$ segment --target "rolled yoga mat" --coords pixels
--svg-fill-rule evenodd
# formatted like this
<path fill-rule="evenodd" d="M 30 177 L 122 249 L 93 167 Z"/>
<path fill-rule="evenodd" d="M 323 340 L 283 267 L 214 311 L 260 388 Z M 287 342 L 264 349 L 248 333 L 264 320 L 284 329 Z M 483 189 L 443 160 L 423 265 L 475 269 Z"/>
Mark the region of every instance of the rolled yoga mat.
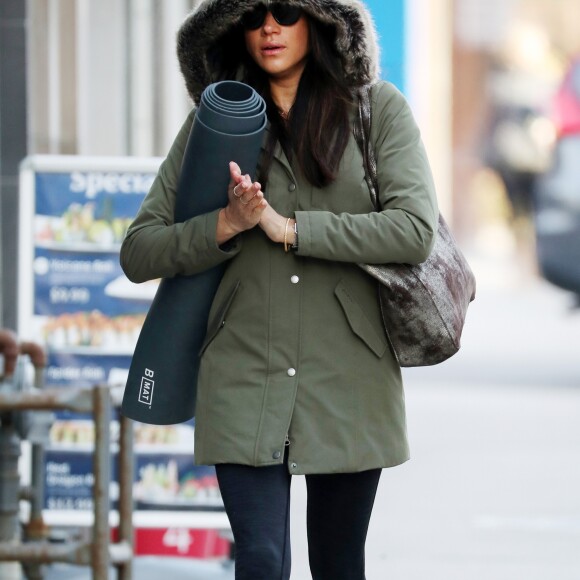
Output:
<path fill-rule="evenodd" d="M 205 337 L 210 307 L 225 269 L 223 264 L 198 274 L 163 279 L 152 303 L 139 336 L 130 367 L 121 410 L 126 417 L 145 423 L 160 425 L 181 423 L 192 418 L 195 413 L 196 390 L 200 350 Z M 223 81 L 209 86 L 203 92 L 184 153 L 176 197 L 175 222 L 182 222 L 194 216 L 210 212 L 226 205 L 228 200 L 227 191 L 230 179 L 229 162 L 234 161 L 240 166 L 242 173 L 255 174 L 266 124 L 266 106 L 264 101 L 250 86 L 234 81 Z"/>

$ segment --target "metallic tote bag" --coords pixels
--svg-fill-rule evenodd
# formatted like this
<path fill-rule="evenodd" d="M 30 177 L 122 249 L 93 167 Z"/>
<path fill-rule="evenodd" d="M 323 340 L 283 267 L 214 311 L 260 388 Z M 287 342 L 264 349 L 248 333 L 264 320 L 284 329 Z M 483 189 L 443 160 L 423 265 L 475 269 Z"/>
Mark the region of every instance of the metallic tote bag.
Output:
<path fill-rule="evenodd" d="M 444 219 L 440 214 L 434 249 L 426 261 L 418 265 L 398 264 L 358 264 L 361 268 L 379 281 L 379 298 L 385 331 L 400 365 L 404 367 L 426 366 L 441 363 L 456 353 L 460 347 L 460 340 L 469 303 L 475 298 L 476 281 L 470 267 L 452 235 Z M 370 86 L 362 89 L 359 94 L 359 118 L 355 128 L 355 134 L 364 159 L 366 181 L 370 190 L 373 204 L 377 211 L 381 211 L 378 193 L 377 167 L 374 152 L 370 143 L 371 111 Z"/>

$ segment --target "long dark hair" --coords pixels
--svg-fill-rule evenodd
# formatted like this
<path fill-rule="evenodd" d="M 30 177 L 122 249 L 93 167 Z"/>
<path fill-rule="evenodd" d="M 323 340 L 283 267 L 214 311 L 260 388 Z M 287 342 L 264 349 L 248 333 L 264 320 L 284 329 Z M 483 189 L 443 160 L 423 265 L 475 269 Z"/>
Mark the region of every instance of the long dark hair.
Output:
<path fill-rule="evenodd" d="M 353 101 L 352 90 L 345 81 L 343 64 L 334 44 L 336 32 L 334 27 L 308 17 L 311 50 L 298 89 L 296 99 L 288 119 L 284 119 L 271 97 L 268 76 L 253 60 L 245 50 L 244 33 L 239 27 L 218 41 L 208 55 L 210 66 L 215 70 L 220 70 L 219 79 L 239 77 L 241 68 L 243 81 L 254 87 L 265 99 L 272 130 L 265 157 L 259 171 L 259 178 L 265 188 L 276 141 L 280 142 L 287 156 L 297 163 L 299 169 L 308 181 L 315 186 L 323 187 L 333 182 L 336 178 L 341 160 L 348 142 L 351 129 L 349 119 L 349 109 Z"/>

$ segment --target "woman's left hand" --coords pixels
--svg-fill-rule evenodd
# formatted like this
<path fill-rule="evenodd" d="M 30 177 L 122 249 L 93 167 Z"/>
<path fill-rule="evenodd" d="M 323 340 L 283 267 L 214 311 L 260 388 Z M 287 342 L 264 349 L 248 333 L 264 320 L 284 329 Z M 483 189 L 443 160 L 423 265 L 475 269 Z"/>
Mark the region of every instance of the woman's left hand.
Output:
<path fill-rule="evenodd" d="M 261 228 L 272 241 L 279 243 L 284 243 L 285 240 L 288 244 L 294 243 L 294 229 L 295 219 L 290 219 L 289 223 L 287 218 L 279 214 L 273 209 L 271 205 L 268 205 L 262 213 L 259 223 Z"/>

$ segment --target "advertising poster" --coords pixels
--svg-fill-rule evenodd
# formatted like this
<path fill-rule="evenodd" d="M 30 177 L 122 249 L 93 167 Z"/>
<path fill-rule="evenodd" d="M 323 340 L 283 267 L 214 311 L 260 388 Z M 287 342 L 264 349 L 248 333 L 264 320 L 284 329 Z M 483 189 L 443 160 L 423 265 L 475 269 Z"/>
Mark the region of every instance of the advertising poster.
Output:
<path fill-rule="evenodd" d="M 120 245 L 127 229 L 149 189 L 161 160 L 156 158 L 91 158 L 56 156 L 34 156 L 22 163 L 20 201 L 19 336 L 44 345 L 48 355 L 45 383 L 46 387 L 89 388 L 96 384 L 124 385 L 139 332 L 158 285 L 158 280 L 135 285 L 125 277 L 119 264 Z M 137 510 L 161 510 L 222 511 L 223 507 L 213 468 L 193 466 L 194 425 L 190 422 L 182 425 L 158 426 L 135 423 L 135 447 L 136 457 L 134 495 Z M 46 507 L 49 521 L 65 525 L 72 512 L 92 509 L 92 456 L 94 429 L 90 417 L 66 412 L 56 412 L 46 456 Z M 111 425 L 114 459 L 118 438 L 119 422 L 115 419 Z M 113 503 L 119 493 L 114 481 L 110 491 Z"/>

